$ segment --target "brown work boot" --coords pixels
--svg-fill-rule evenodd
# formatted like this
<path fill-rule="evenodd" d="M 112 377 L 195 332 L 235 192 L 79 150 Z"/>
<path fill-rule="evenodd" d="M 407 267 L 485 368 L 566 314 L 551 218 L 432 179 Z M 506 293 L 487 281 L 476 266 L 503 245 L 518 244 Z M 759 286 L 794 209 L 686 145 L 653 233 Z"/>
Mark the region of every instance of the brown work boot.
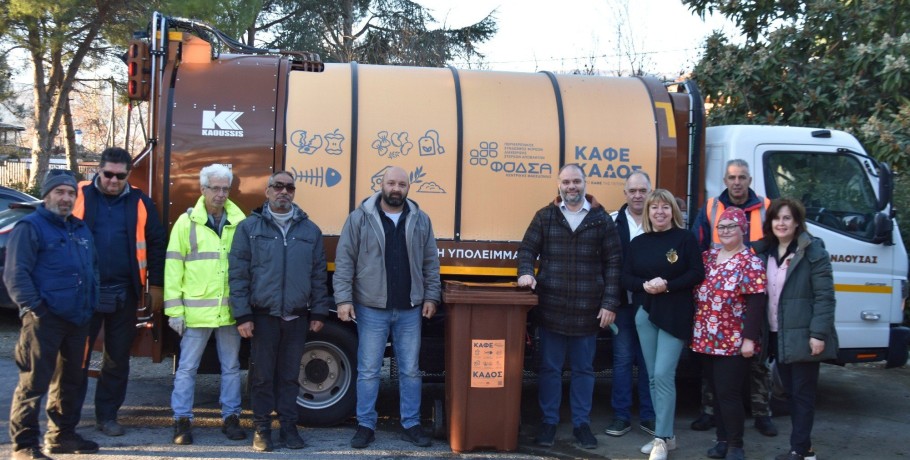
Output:
<path fill-rule="evenodd" d="M 273 442 L 271 436 L 271 430 L 266 428 L 257 428 L 254 434 L 253 443 L 253 449 L 257 451 L 264 452 L 269 452 L 273 451 L 274 447 Z"/>
<path fill-rule="evenodd" d="M 191 427 L 192 424 L 190 419 L 186 417 L 181 417 L 175 420 L 174 428 L 173 443 L 180 445 L 188 445 L 193 444 L 193 437 Z"/>
<path fill-rule="evenodd" d="M 247 435 L 240 425 L 239 415 L 231 415 L 225 418 L 223 422 L 222 431 L 229 440 L 241 440 L 246 439 Z"/>
<path fill-rule="evenodd" d="M 14 451 L 11 456 L 12 460 L 34 460 L 39 459 L 46 460 L 50 460 L 51 458 L 45 455 L 41 450 L 40 446 L 30 446 Z"/>
<path fill-rule="evenodd" d="M 279 432 L 279 442 L 289 449 L 301 449 L 305 447 L 305 443 L 299 434 L 296 425 L 290 424 L 286 425 L 282 425 Z"/>

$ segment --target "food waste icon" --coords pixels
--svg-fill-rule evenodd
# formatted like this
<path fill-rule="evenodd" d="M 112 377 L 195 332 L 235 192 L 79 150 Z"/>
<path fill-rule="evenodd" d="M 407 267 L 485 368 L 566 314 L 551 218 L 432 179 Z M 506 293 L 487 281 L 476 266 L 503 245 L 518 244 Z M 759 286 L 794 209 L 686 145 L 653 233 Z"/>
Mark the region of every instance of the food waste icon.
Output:
<path fill-rule="evenodd" d="M 312 155 L 318 152 L 321 148 L 325 147 L 325 152 L 331 155 L 341 155 L 343 152 L 343 143 L 345 136 L 337 129 L 324 135 L 314 134 L 310 134 L 305 130 L 297 130 L 292 133 L 290 139 L 291 144 L 297 148 L 298 153 Z"/>
<path fill-rule="evenodd" d="M 341 181 L 342 177 L 341 173 L 335 169 L 330 167 L 317 167 L 305 170 L 298 170 L 292 167 L 291 170 L 294 173 L 295 181 L 318 187 L 332 187 L 336 185 Z"/>

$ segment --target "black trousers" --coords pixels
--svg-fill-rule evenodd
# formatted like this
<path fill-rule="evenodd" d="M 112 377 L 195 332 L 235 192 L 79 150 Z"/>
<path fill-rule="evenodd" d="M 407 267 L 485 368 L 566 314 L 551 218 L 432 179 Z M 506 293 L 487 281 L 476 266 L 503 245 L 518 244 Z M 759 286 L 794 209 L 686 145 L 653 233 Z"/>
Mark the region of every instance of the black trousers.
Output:
<path fill-rule="evenodd" d="M 743 401 L 744 381 L 749 371 L 751 361 L 741 355 L 727 356 L 705 355 L 706 372 L 711 388 L 715 395 L 714 404 L 716 427 L 716 436 L 718 441 L 726 441 L 730 447 L 743 447 L 745 412 Z"/>
<path fill-rule="evenodd" d="M 116 420 L 120 408 L 124 402 L 127 390 L 130 368 L 130 351 L 136 335 L 136 310 L 137 300 L 132 288 L 128 288 L 125 305 L 112 313 L 95 313 L 90 324 L 89 335 L 89 342 L 93 347 L 103 326 L 104 333 L 104 347 L 101 371 L 97 381 L 94 398 L 96 423 Z M 88 362 L 86 362 L 80 392 L 82 402 L 86 398 L 88 384 Z"/>
<path fill-rule="evenodd" d="M 251 353 L 253 361 L 253 369 L 250 376 L 251 388 L 251 402 L 253 413 L 253 425 L 256 430 L 271 428 L 271 413 L 276 410 L 281 426 L 295 425 L 298 418 L 298 412 L 296 400 L 299 393 L 299 377 L 309 321 L 306 315 L 287 322 L 281 318 L 264 314 L 254 314 L 253 320 L 254 328 L 251 343 Z"/>
<path fill-rule="evenodd" d="M 81 325 L 75 325 L 48 311 L 40 320 L 30 312 L 23 316 L 19 339 L 15 351 L 15 360 L 19 370 L 19 382 L 13 394 L 10 412 L 9 433 L 14 451 L 39 445 L 39 414 L 42 397 L 47 394 L 48 439 L 53 440 L 63 433 L 73 433 L 79 421 L 82 405 L 80 386 L 83 373 L 82 365 L 87 348 L 88 323 Z"/>
<path fill-rule="evenodd" d="M 792 427 L 790 439 L 790 450 L 804 456 L 812 449 L 811 434 L 814 422 L 814 407 L 817 391 L 820 368 L 820 362 L 800 362 L 785 364 L 779 361 L 777 347 L 777 333 L 771 331 L 769 343 L 769 354 L 776 363 L 783 388 L 789 396 L 788 405 L 790 413 Z"/>
<path fill-rule="evenodd" d="M 814 407 L 819 376 L 820 362 L 800 362 L 785 364 L 778 362 L 777 364 L 783 387 L 789 395 L 789 405 L 792 427 L 790 439 L 791 450 L 803 455 L 807 454 L 812 447 L 811 434 L 814 422 Z"/>

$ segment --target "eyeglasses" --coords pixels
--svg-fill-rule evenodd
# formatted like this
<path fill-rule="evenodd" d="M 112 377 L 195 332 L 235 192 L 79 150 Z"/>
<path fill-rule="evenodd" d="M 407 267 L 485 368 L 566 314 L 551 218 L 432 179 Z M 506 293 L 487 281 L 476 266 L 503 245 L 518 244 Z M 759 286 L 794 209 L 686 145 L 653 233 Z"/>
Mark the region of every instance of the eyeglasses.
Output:
<path fill-rule="evenodd" d="M 231 188 L 229 187 L 206 186 L 205 186 L 205 188 L 216 193 L 223 193 L 227 194 L 229 193 Z"/>
<path fill-rule="evenodd" d="M 734 230 L 739 228 L 739 225 L 733 224 L 729 225 L 717 225 L 716 228 L 718 232 L 718 233 L 722 233 L 733 232 Z"/>
<path fill-rule="evenodd" d="M 53 177 L 57 176 L 66 175 L 71 177 L 75 177 L 75 175 L 73 171 L 65 169 L 50 169 L 46 172 L 47 177 Z"/>
<path fill-rule="evenodd" d="M 119 180 L 125 180 L 128 174 L 129 173 L 116 173 L 109 171 L 102 171 L 103 176 L 108 179 L 111 179 L 115 177 Z"/>
<path fill-rule="evenodd" d="M 268 186 L 274 190 L 274 191 L 279 192 L 283 190 L 287 190 L 287 192 L 292 193 L 296 190 L 296 186 L 293 184 L 286 184 L 278 182 L 278 183 L 271 184 Z"/>

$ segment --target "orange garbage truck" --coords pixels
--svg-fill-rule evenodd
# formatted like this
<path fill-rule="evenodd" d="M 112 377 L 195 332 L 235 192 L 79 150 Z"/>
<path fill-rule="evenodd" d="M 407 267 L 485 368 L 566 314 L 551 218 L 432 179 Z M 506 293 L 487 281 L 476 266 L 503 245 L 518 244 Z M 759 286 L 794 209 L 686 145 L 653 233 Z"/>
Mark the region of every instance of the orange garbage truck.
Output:
<path fill-rule="evenodd" d="M 313 54 L 260 49 L 242 45 L 207 25 L 156 13 L 145 35 L 130 42 L 128 53 L 129 96 L 142 111 L 147 145 L 136 157 L 133 178 L 156 202 L 168 228 L 198 198 L 198 170 L 216 161 L 231 167 L 235 177 L 230 197 L 247 212 L 262 204 L 269 174 L 279 170 L 292 171 L 297 185 L 296 201 L 323 230 L 330 273 L 334 267 L 334 252 L 345 218 L 362 200 L 379 190 L 379 180 L 386 168 L 397 165 L 410 173 L 410 196 L 433 218 L 443 279 L 478 281 L 515 280 L 518 245 L 533 214 L 556 196 L 557 171 L 563 164 L 578 163 L 587 175 L 588 191 L 611 211 L 623 205 L 624 179 L 634 170 L 645 170 L 659 186 L 686 200 L 693 213 L 704 200 L 705 113 L 698 90 L 692 82 L 666 84 L 650 77 L 618 78 L 583 75 L 502 72 L 322 62 Z M 314 425 L 336 424 L 354 414 L 357 330 L 348 323 L 330 320 L 322 331 L 311 335 L 301 366 L 299 403 L 301 422 Z M 429 376 L 443 374 L 445 309 L 424 324 L 421 369 Z M 158 321 L 159 341 L 146 334 L 143 352 L 159 360 L 180 348 Z M 530 322 L 525 362 L 533 368 L 534 326 Z M 598 352 L 597 369 L 610 368 L 611 352 Z M 599 343 L 608 350 L 609 332 Z"/>

